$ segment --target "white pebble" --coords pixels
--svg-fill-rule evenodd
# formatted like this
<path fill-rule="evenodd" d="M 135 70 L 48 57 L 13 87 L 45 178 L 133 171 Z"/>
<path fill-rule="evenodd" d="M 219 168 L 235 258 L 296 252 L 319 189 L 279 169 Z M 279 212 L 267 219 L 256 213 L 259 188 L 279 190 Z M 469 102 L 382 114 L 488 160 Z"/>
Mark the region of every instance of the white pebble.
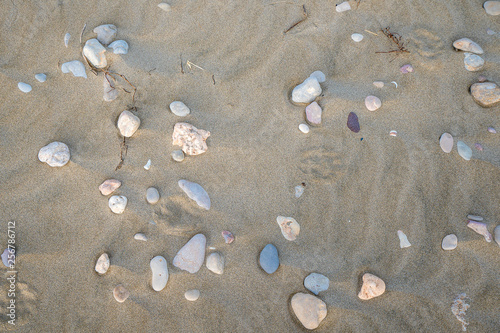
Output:
<path fill-rule="evenodd" d="M 299 129 L 301 132 L 306 134 L 309 133 L 310 130 L 308 125 L 307 124 L 303 124 L 303 123 L 299 125 Z"/>
<path fill-rule="evenodd" d="M 137 240 L 143 241 L 147 241 L 147 237 L 142 233 L 138 233 L 134 235 L 134 239 Z"/>
<path fill-rule="evenodd" d="M 338 12 L 342 12 L 346 11 L 351 10 L 351 7 L 348 1 L 345 1 L 340 4 L 336 5 L 336 11 Z"/>
<path fill-rule="evenodd" d="M 85 57 L 94 67 L 99 68 L 104 68 L 107 66 L 107 62 L 105 54 L 106 50 L 102 44 L 96 39 L 89 39 L 83 48 L 83 53 Z"/>
<path fill-rule="evenodd" d="M 110 266 L 110 262 L 109 257 L 107 253 L 103 253 L 98 259 L 95 266 L 95 271 L 101 275 L 106 273 Z"/>
<path fill-rule="evenodd" d="M 67 73 L 71 72 L 75 77 L 80 77 L 87 78 L 86 72 L 85 71 L 85 67 L 82 62 L 78 61 L 79 60 L 76 60 L 68 62 L 62 64 L 61 69 L 63 73 Z"/>
<path fill-rule="evenodd" d="M 169 106 L 172 113 L 178 116 L 182 117 L 186 116 L 190 113 L 190 109 L 182 102 L 178 101 L 174 101 Z"/>
<path fill-rule="evenodd" d="M 314 71 L 310 76 L 310 77 L 314 77 L 319 81 L 317 82 L 321 83 L 325 82 L 326 78 L 325 74 L 323 72 L 319 71 Z"/>
<path fill-rule="evenodd" d="M 116 214 L 122 214 L 126 208 L 127 202 L 128 201 L 126 197 L 122 196 L 114 195 L 109 198 L 109 200 L 108 205 L 112 212 Z"/>
<path fill-rule="evenodd" d="M 161 256 L 155 256 L 150 262 L 150 266 L 152 273 L 152 288 L 156 291 L 160 291 L 164 289 L 168 281 L 169 276 L 167 262 L 165 258 Z"/>
<path fill-rule="evenodd" d="M 305 188 L 305 186 L 301 184 L 302 185 L 295 186 L 295 196 L 296 198 L 300 198 L 304 192 Z"/>
<path fill-rule="evenodd" d="M 365 100 L 365 104 L 366 108 L 370 111 L 374 111 L 380 108 L 381 106 L 381 101 L 378 97 L 374 96 L 367 96 Z"/>
<path fill-rule="evenodd" d="M 458 243 L 458 241 L 457 236 L 453 234 L 448 234 L 450 235 L 445 236 L 442 241 L 442 249 L 445 250 L 452 250 L 456 248 Z"/>
<path fill-rule="evenodd" d="M 113 49 L 113 53 L 116 54 L 127 54 L 129 49 L 129 46 L 127 42 L 123 40 L 118 40 L 113 42 L 108 46 L 108 47 Z"/>
<path fill-rule="evenodd" d="M 121 134 L 125 137 L 130 137 L 136 132 L 139 127 L 141 122 L 139 118 L 129 111 L 125 109 L 120 115 L 117 124 L 117 126 Z"/>
<path fill-rule="evenodd" d="M 317 97 L 322 93 L 322 90 L 318 80 L 316 77 L 308 77 L 304 82 L 298 85 L 293 89 L 292 94 L 292 101 L 296 103 L 311 103 Z"/>
<path fill-rule="evenodd" d="M 195 290 L 190 290 L 186 291 L 184 295 L 187 300 L 190 301 L 195 301 L 199 299 L 200 294 L 199 290 L 193 289 Z"/>
<path fill-rule="evenodd" d="M 69 149 L 67 145 L 61 142 L 55 142 L 51 143 L 44 147 L 40 148 L 38 155 L 38 159 L 42 162 L 46 163 L 52 167 L 61 167 L 65 165 L 69 162 L 70 158 L 70 153 Z"/>
<path fill-rule="evenodd" d="M 97 35 L 97 40 L 104 45 L 107 45 L 112 42 L 117 33 L 117 27 L 111 24 L 105 24 L 97 27 L 93 30 Z"/>
<path fill-rule="evenodd" d="M 66 48 L 68 47 L 69 41 L 71 37 L 72 36 L 68 33 L 66 33 L 64 37 L 64 43 Z"/>
<path fill-rule="evenodd" d="M 384 82 L 380 81 L 375 81 L 374 80 L 373 85 L 378 88 L 383 88 L 384 86 Z"/>
<path fill-rule="evenodd" d="M 397 233 L 400 240 L 400 248 L 404 248 L 412 246 L 411 245 L 407 238 L 407 236 L 400 230 L 398 230 Z"/>
<path fill-rule="evenodd" d="M 45 74 L 41 73 L 35 75 L 35 79 L 40 82 L 45 82 L 47 77 Z"/>
<path fill-rule="evenodd" d="M 184 153 L 182 150 L 173 150 L 171 154 L 173 160 L 177 162 L 182 162 L 184 159 L 185 158 Z"/>
<path fill-rule="evenodd" d="M 158 4 L 158 7 L 164 11 L 167 12 L 171 11 L 171 6 L 167 3 L 162 3 Z"/>
<path fill-rule="evenodd" d="M 351 35 L 351 37 L 354 42 L 358 42 L 362 41 L 364 37 L 363 35 L 358 33 L 355 33 Z"/>
<path fill-rule="evenodd" d="M 18 83 L 18 87 L 22 92 L 27 93 L 29 93 L 32 89 L 32 88 L 29 84 L 21 82 Z"/>
<path fill-rule="evenodd" d="M 146 194 L 146 198 L 147 202 L 151 204 L 155 204 L 159 201 L 160 197 L 159 191 L 155 188 L 154 187 L 150 187 L 149 189 L 148 187 Z"/>
<path fill-rule="evenodd" d="M 224 258 L 219 253 L 215 252 L 210 254 L 207 258 L 206 263 L 207 268 L 214 273 L 219 274 L 223 274 L 224 266 Z"/>
<path fill-rule="evenodd" d="M 151 159 L 148 159 L 147 163 L 144 165 L 144 169 L 146 170 L 150 170 L 151 166 Z"/>

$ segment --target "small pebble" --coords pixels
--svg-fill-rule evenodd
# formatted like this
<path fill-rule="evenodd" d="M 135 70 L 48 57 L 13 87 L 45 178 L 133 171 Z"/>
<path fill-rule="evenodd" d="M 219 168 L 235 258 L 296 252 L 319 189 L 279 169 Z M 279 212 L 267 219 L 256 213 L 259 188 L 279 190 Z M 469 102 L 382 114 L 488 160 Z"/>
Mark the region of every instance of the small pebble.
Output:
<path fill-rule="evenodd" d="M 122 214 L 124 211 L 126 207 L 127 203 L 127 198 L 124 196 L 120 196 L 114 195 L 109 198 L 108 205 L 112 212 L 116 214 Z"/>
<path fill-rule="evenodd" d="M 35 79 L 40 82 L 45 82 L 47 77 L 46 74 L 42 73 L 37 74 L 35 75 Z"/>
<path fill-rule="evenodd" d="M 309 133 L 310 130 L 308 125 L 307 124 L 303 124 L 303 123 L 299 125 L 299 129 L 302 133 L 306 134 Z"/>
<path fill-rule="evenodd" d="M 184 160 L 185 156 L 183 151 L 181 150 L 173 150 L 171 154 L 173 160 L 177 162 L 182 162 Z"/>
<path fill-rule="evenodd" d="M 160 197 L 159 191 L 155 188 L 154 187 L 150 187 L 149 189 L 148 187 L 146 194 L 146 198 L 147 202 L 151 204 L 155 204 L 159 201 Z"/>
<path fill-rule="evenodd" d="M 491 127 L 488 127 L 488 132 L 495 134 L 498 132 L 494 129 L 496 128 Z"/>
<path fill-rule="evenodd" d="M 472 152 L 471 148 L 461 141 L 458 141 L 457 144 L 457 149 L 460 156 L 465 160 L 470 160 L 472 156 Z"/>
<path fill-rule="evenodd" d="M 123 286 L 121 285 L 119 285 L 115 287 L 113 291 L 113 295 L 116 301 L 120 303 L 123 303 L 130 295 L 129 291 Z"/>
<path fill-rule="evenodd" d="M 310 76 L 302 83 L 298 85 L 293 89 L 292 94 L 292 101 L 296 103 L 310 103 L 314 101 L 322 92 L 322 90 L 318 80 L 316 76 Z"/>
<path fill-rule="evenodd" d="M 158 7 L 164 11 L 167 12 L 171 11 L 171 6 L 167 3 L 162 3 L 158 4 Z"/>
<path fill-rule="evenodd" d="M 94 28 L 93 32 L 97 34 L 97 40 L 104 45 L 107 45 L 111 43 L 115 37 L 117 33 L 117 29 L 115 25 L 111 24 L 104 24 Z"/>
<path fill-rule="evenodd" d="M 317 102 L 313 102 L 310 104 L 305 108 L 306 118 L 309 124 L 314 125 L 320 125 L 321 121 L 322 109 Z"/>
<path fill-rule="evenodd" d="M 443 133 L 441 136 L 439 141 L 441 149 L 446 153 L 450 153 L 452 151 L 453 147 L 454 140 L 451 134 L 447 133 Z"/>
<path fill-rule="evenodd" d="M 326 78 L 325 74 L 323 72 L 319 71 L 315 71 L 309 76 L 316 78 L 319 83 L 321 83 L 325 82 Z"/>
<path fill-rule="evenodd" d="M 142 233 L 138 233 L 134 235 L 134 239 L 137 240 L 143 241 L 147 241 L 147 237 Z"/>
<path fill-rule="evenodd" d="M 178 116 L 182 117 L 186 116 L 190 114 L 190 109 L 182 102 L 178 101 L 174 101 L 169 106 L 172 113 Z"/>
<path fill-rule="evenodd" d="M 480 75 L 478 78 L 478 82 L 482 83 L 486 81 L 487 81 L 487 79 L 484 75 Z"/>
<path fill-rule="evenodd" d="M 300 198 L 304 192 L 305 188 L 305 183 L 303 183 L 295 187 L 295 196 L 296 198 Z"/>
<path fill-rule="evenodd" d="M 271 274 L 275 272 L 278 269 L 279 265 L 279 260 L 278 251 L 275 246 L 271 244 L 267 244 L 261 252 L 260 255 L 259 259 L 259 263 L 262 268 L 266 273 Z"/>
<path fill-rule="evenodd" d="M 108 195 L 112 193 L 121 186 L 121 181 L 114 179 L 107 179 L 109 180 L 105 180 L 99 187 L 99 189 L 102 195 Z"/>
<path fill-rule="evenodd" d="M 385 283 L 382 279 L 374 275 L 369 273 L 365 273 L 362 278 L 363 282 L 360 292 L 359 291 L 358 297 L 363 300 L 368 300 L 381 295 L 384 293 L 386 288 Z"/>
<path fill-rule="evenodd" d="M 482 69 L 485 63 L 484 59 L 479 56 L 479 55 L 471 53 L 466 52 L 465 54 L 464 52 L 464 65 L 466 70 L 471 71 L 478 71 Z"/>
<path fill-rule="evenodd" d="M 18 87 L 22 92 L 26 93 L 30 93 L 28 92 L 32 91 L 32 87 L 28 84 L 26 83 L 20 82 L 18 83 Z"/>
<path fill-rule="evenodd" d="M 483 151 L 483 148 L 481 144 L 479 143 L 475 143 L 475 145 L 474 145 L 477 150 L 482 151 Z"/>
<path fill-rule="evenodd" d="M 114 54 L 118 54 L 123 55 L 128 53 L 129 47 L 129 46 L 127 42 L 123 40 L 117 40 L 113 42 L 108 46 L 108 47 L 112 49 Z"/>
<path fill-rule="evenodd" d="M 102 275 L 106 273 L 108 270 L 110 266 L 110 262 L 109 257 L 107 253 L 103 253 L 98 259 L 95 266 L 95 271 L 100 274 Z"/>
<path fill-rule="evenodd" d="M 411 244 L 408 240 L 407 236 L 400 230 L 398 230 L 397 233 L 400 240 L 400 248 L 406 248 L 411 246 Z"/>
<path fill-rule="evenodd" d="M 317 296 L 319 292 L 326 291 L 329 287 L 329 279 L 325 276 L 321 274 L 316 273 L 312 273 L 306 277 L 304 281 L 304 285 L 306 289 L 310 290 L 312 292 Z"/>
<path fill-rule="evenodd" d="M 327 315 L 327 307 L 325 303 L 320 299 L 312 295 L 303 293 L 296 293 L 291 299 L 291 306 L 294 313 L 304 327 L 309 330 L 312 330 L 317 328 Z"/>
<path fill-rule="evenodd" d="M 73 61 L 67 62 L 62 64 L 61 66 L 61 70 L 63 73 L 67 73 L 71 72 L 75 77 L 82 77 L 86 79 L 87 77 L 85 70 L 85 67 L 82 62 L 78 61 L 79 60 L 75 60 Z"/>
<path fill-rule="evenodd" d="M 151 166 L 151 159 L 148 159 L 147 163 L 144 165 L 144 169 L 146 170 L 150 170 Z"/>
<path fill-rule="evenodd" d="M 381 106 L 381 101 L 378 97 L 374 96 L 367 96 L 365 99 L 365 104 L 366 108 L 370 111 L 374 111 L 380 108 Z"/>
<path fill-rule="evenodd" d="M 409 64 L 405 64 L 407 65 L 403 65 L 400 69 L 400 72 L 404 74 L 408 73 L 412 73 L 414 72 L 414 68 Z"/>
<path fill-rule="evenodd" d="M 384 86 L 384 82 L 380 81 L 374 81 L 373 84 L 376 88 L 383 88 Z"/>
<path fill-rule="evenodd" d="M 337 4 L 336 7 L 336 11 L 338 12 L 342 12 L 351 10 L 351 7 L 348 1 L 345 1 L 340 4 Z"/>
<path fill-rule="evenodd" d="M 500 103 L 500 88 L 493 82 L 485 82 L 481 83 L 475 83 L 471 86 L 470 90 L 473 100 L 478 104 L 483 107 L 491 107 L 496 105 Z"/>
<path fill-rule="evenodd" d="M 231 244 L 235 239 L 234 235 L 229 231 L 222 231 L 222 235 L 224 239 L 226 244 Z"/>
<path fill-rule="evenodd" d="M 360 131 L 360 126 L 359 122 L 358 117 L 354 112 L 350 112 L 348 116 L 347 125 L 347 126 L 352 132 L 357 133 Z"/>
<path fill-rule="evenodd" d="M 215 252 L 210 254 L 207 258 L 206 263 L 207 268 L 211 271 L 216 274 L 223 274 L 224 266 L 224 259 L 220 253 Z"/>
<path fill-rule="evenodd" d="M 498 15 L 500 15 L 500 1 L 486 1 L 483 5 L 483 7 L 485 10 L 487 14 L 495 16 Z"/>
<path fill-rule="evenodd" d="M 56 142 L 51 143 L 46 146 L 42 147 L 39 151 L 38 155 L 38 159 L 42 162 L 46 163 L 52 167 L 61 167 L 65 165 L 69 162 L 70 158 L 70 153 L 69 149 L 67 145 L 61 142 Z"/>
<path fill-rule="evenodd" d="M 152 273 L 152 288 L 156 291 L 160 291 L 164 289 L 168 281 L 169 276 L 167 263 L 166 259 L 162 256 L 157 256 L 150 260 L 150 266 Z"/>
<path fill-rule="evenodd" d="M 120 115 L 117 122 L 117 126 L 121 134 L 125 137 L 130 137 L 136 132 L 139 127 L 141 122 L 140 119 L 131 112 L 127 110 L 124 110 Z"/>
<path fill-rule="evenodd" d="M 195 289 L 191 290 L 186 291 L 184 295 L 187 300 L 190 301 L 194 301 L 198 300 L 198 299 L 200 295 L 200 291 Z"/>
<path fill-rule="evenodd" d="M 199 271 L 199 270 L 203 264 L 205 257 L 206 237 L 202 234 L 197 234 L 190 239 L 178 252 L 174 258 L 173 263 L 174 266 L 187 271 L 193 274 Z"/>
<path fill-rule="evenodd" d="M 487 29 L 487 34 L 490 35 L 495 35 L 496 33 L 496 32 L 490 29 Z"/>
<path fill-rule="evenodd" d="M 468 227 L 484 237 L 487 242 L 491 242 L 492 240 L 492 236 L 489 232 L 485 223 L 480 222 L 476 221 L 468 220 L 468 222 L 467 227 Z"/>
<path fill-rule="evenodd" d="M 105 54 L 106 50 L 102 44 L 96 39 L 89 39 L 85 44 L 83 48 L 83 54 L 88 61 L 96 68 L 105 68 L 107 65 L 107 60 Z"/>
<path fill-rule="evenodd" d="M 447 251 L 455 249 L 457 247 L 458 241 L 457 236 L 453 234 L 448 234 L 450 235 L 445 236 L 442 241 L 442 249 Z"/>
<path fill-rule="evenodd" d="M 458 40 L 456 40 L 453 44 L 454 48 L 461 51 L 470 52 L 478 54 L 483 54 L 484 52 L 483 50 L 478 44 L 467 38 L 462 38 Z"/>
<path fill-rule="evenodd" d="M 6 248 L 3 252 L 1 256 L 3 265 L 6 267 L 10 268 L 11 265 L 14 264 L 15 260 L 15 250 Z M 14 257 L 11 256 L 14 254 Z M 13 253 L 11 252 L 12 250 L 13 252 Z M 9 257 L 10 255 L 10 258 Z M 9 261 L 10 260 L 10 263 Z"/>
<path fill-rule="evenodd" d="M 351 35 L 351 37 L 354 42 L 358 42 L 362 41 L 364 37 L 362 36 L 364 35 L 357 33 L 355 33 Z"/>
<path fill-rule="evenodd" d="M 390 136 L 396 137 L 397 135 L 397 131 L 393 130 L 392 129 L 389 133 Z"/>
<path fill-rule="evenodd" d="M 292 241 L 296 240 L 296 239 L 300 232 L 300 226 L 296 220 L 294 218 L 290 217 L 278 216 L 277 218 L 277 222 L 281 230 L 282 234 L 287 240 Z"/>
<path fill-rule="evenodd" d="M 483 217 L 474 215 L 467 215 L 467 219 L 481 222 L 482 220 L 483 222 Z"/>
<path fill-rule="evenodd" d="M 494 235 L 496 243 L 500 246 L 500 225 L 499 225 L 495 227 L 494 231 Z"/>
<path fill-rule="evenodd" d="M 64 43 L 66 48 L 68 47 L 69 41 L 71 37 L 70 33 L 66 33 L 64 37 Z"/>

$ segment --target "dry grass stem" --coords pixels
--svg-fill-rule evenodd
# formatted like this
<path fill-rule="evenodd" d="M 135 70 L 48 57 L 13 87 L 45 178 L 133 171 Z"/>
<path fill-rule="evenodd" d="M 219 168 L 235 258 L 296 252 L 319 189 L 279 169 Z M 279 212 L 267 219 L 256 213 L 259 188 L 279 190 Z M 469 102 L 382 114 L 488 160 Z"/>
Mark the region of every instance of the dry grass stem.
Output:
<path fill-rule="evenodd" d="M 304 4 L 302 7 L 303 11 L 303 15 L 304 17 L 300 20 L 295 23 L 294 24 L 284 31 L 284 35 L 285 34 L 298 25 L 307 19 L 307 18 L 308 17 L 307 12 Z"/>

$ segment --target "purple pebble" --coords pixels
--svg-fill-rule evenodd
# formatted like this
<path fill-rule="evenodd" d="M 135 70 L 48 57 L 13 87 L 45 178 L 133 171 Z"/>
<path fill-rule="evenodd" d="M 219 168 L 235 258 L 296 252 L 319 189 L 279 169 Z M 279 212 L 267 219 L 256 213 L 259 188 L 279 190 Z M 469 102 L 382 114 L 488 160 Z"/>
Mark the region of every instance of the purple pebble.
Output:
<path fill-rule="evenodd" d="M 479 143 L 475 143 L 475 148 L 480 151 L 483 151 L 483 148 L 481 144 Z"/>
<path fill-rule="evenodd" d="M 410 73 L 414 72 L 414 70 L 412 66 L 409 64 L 407 64 L 405 65 L 400 68 L 400 72 L 404 74 L 406 73 Z"/>
<path fill-rule="evenodd" d="M 348 116 L 347 125 L 348 128 L 352 131 L 356 133 L 357 133 L 360 131 L 360 127 L 357 115 L 354 112 L 350 112 Z"/>

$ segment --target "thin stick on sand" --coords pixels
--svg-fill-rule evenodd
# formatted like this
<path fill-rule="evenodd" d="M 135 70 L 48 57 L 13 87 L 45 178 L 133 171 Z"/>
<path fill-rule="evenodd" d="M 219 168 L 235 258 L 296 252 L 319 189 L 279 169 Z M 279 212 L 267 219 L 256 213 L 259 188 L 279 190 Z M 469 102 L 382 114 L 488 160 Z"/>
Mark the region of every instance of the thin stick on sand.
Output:
<path fill-rule="evenodd" d="M 205 71 L 205 69 L 193 63 L 188 60 L 187 61 L 186 63 L 190 70 L 192 66 L 202 70 Z"/>
<path fill-rule="evenodd" d="M 80 44 L 82 44 L 82 40 L 85 29 L 86 29 L 87 23 L 85 23 L 82 29 L 80 37 Z"/>
<path fill-rule="evenodd" d="M 120 145 L 120 162 L 116 168 L 115 167 L 115 171 L 116 171 L 121 168 L 124 163 L 125 156 L 127 155 L 128 147 L 128 146 L 126 143 L 126 137 L 123 137 L 123 140 Z"/>
<path fill-rule="evenodd" d="M 378 51 L 374 53 L 396 53 L 396 58 L 399 54 L 404 53 L 410 53 L 406 48 L 405 43 L 402 39 L 402 36 L 396 33 L 392 33 L 390 30 L 390 27 L 386 27 L 386 28 L 381 30 L 383 34 L 395 44 L 396 44 L 397 48 L 398 49 L 387 51 Z"/>
<path fill-rule="evenodd" d="M 303 11 L 303 15 L 304 17 L 300 20 L 295 23 L 287 29 L 284 31 L 284 35 L 285 34 L 298 25 L 307 19 L 308 16 L 307 13 L 305 6 L 305 3 L 302 7 Z"/>

